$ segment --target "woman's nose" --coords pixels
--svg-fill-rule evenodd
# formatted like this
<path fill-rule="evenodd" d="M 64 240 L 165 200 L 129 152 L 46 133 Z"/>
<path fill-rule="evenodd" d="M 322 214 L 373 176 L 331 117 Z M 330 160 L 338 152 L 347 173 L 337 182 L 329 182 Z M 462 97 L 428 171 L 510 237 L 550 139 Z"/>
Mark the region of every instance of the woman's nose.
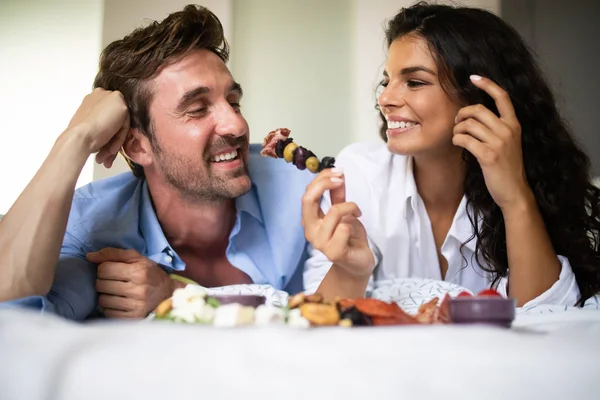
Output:
<path fill-rule="evenodd" d="M 378 105 L 384 115 L 390 112 L 394 108 L 400 107 L 404 104 L 404 100 L 402 94 L 399 90 L 394 90 L 389 83 L 381 93 L 378 99 Z"/>

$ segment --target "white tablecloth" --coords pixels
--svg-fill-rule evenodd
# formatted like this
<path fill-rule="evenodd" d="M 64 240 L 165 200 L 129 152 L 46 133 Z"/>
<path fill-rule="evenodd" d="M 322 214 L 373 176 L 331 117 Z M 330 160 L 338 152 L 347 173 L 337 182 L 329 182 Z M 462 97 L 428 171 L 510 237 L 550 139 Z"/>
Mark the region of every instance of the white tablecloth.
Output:
<path fill-rule="evenodd" d="M 55 317 L 5 310 L 0 313 L 0 399 L 5 400 L 158 399 L 419 399 L 591 399 L 600 397 L 600 310 L 576 310 L 533 313 L 519 313 L 511 330 L 482 326 L 416 326 L 377 328 L 325 328 L 302 330 L 286 327 L 218 329 L 209 327 L 180 325 L 157 321 L 72 323 Z"/>

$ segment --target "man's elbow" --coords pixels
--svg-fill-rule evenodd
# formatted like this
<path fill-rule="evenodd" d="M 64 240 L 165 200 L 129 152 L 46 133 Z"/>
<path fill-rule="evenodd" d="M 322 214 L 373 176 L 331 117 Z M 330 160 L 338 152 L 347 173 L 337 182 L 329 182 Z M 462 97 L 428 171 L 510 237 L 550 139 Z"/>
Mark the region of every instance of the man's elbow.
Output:
<path fill-rule="evenodd" d="M 39 296 L 45 296 L 49 293 L 52 284 L 39 282 L 37 284 L 33 284 L 30 282 L 15 282 L 9 279 L 0 279 L 0 302 L 6 302 L 28 297 Z"/>

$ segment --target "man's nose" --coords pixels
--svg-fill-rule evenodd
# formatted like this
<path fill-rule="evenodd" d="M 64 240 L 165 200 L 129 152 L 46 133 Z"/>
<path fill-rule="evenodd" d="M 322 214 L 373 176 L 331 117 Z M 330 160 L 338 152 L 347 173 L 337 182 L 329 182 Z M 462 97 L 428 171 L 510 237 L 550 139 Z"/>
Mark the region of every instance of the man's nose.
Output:
<path fill-rule="evenodd" d="M 229 103 L 225 103 L 217 108 L 215 117 L 216 119 L 216 131 L 218 135 L 225 136 L 229 135 L 237 137 L 245 135 L 248 130 L 246 121 L 242 115 Z"/>

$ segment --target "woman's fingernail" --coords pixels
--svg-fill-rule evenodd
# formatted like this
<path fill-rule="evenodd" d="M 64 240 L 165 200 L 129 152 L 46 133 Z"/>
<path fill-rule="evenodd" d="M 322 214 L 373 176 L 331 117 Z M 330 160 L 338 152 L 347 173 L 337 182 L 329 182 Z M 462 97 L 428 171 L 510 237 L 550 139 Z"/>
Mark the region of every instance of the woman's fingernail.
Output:
<path fill-rule="evenodd" d="M 481 76 L 477 75 L 471 75 L 470 78 L 472 81 L 479 81 L 483 78 Z"/>
<path fill-rule="evenodd" d="M 336 183 L 342 183 L 343 181 L 343 179 L 335 177 L 332 177 L 330 178 L 331 182 Z"/>
<path fill-rule="evenodd" d="M 344 170 L 342 169 L 344 168 L 336 167 L 331 169 L 331 173 L 337 175 L 343 175 Z"/>

